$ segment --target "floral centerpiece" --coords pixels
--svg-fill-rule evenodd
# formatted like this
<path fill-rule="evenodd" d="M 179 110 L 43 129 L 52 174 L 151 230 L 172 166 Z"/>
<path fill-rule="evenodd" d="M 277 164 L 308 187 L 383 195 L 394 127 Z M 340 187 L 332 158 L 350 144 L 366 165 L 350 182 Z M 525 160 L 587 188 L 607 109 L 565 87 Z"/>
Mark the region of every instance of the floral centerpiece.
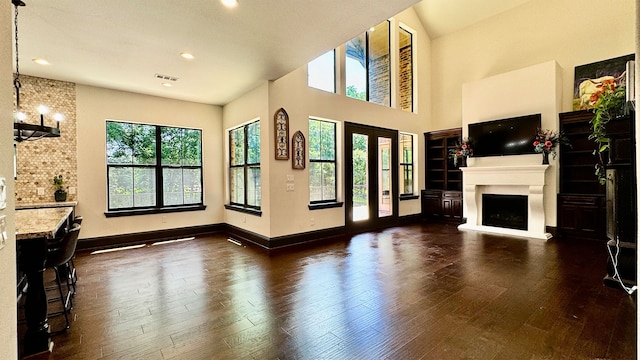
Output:
<path fill-rule="evenodd" d="M 563 133 L 548 129 L 538 129 L 535 140 L 533 143 L 534 148 L 537 153 L 543 153 L 545 156 L 546 160 L 548 155 L 550 152 L 555 160 L 557 155 L 556 148 L 559 143 L 570 145 L 567 138 L 563 134 Z"/>
<path fill-rule="evenodd" d="M 470 138 L 464 138 L 457 143 L 455 147 L 449 150 L 449 155 L 453 160 L 454 166 L 458 166 L 458 161 L 465 159 L 473 154 L 473 150 Z"/>

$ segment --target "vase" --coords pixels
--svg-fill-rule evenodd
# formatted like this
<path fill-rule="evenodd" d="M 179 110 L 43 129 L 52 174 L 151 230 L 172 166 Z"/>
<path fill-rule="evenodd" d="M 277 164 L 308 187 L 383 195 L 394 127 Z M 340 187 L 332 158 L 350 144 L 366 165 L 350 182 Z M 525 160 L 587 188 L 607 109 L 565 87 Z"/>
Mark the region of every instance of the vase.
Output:
<path fill-rule="evenodd" d="M 67 192 L 64 190 L 56 190 L 54 193 L 54 197 L 56 202 L 62 202 L 66 201 L 67 197 Z"/>
<path fill-rule="evenodd" d="M 459 160 L 459 167 L 466 167 L 467 165 L 467 157 L 465 156 L 461 156 Z"/>
<path fill-rule="evenodd" d="M 549 153 L 544 151 L 542 152 L 543 156 L 542 163 L 544 165 L 548 165 L 549 163 Z"/>

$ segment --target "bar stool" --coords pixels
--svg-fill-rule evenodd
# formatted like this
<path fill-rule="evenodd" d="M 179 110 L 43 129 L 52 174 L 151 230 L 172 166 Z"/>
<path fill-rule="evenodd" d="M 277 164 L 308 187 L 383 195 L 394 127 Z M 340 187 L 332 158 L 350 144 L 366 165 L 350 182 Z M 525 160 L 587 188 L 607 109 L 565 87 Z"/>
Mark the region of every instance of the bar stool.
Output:
<path fill-rule="evenodd" d="M 72 259 L 75 253 L 78 240 L 79 231 L 82 227 L 78 224 L 73 224 L 72 227 L 60 242 L 56 244 L 58 247 L 49 247 L 46 262 L 46 267 L 54 269 L 55 275 L 55 279 L 57 286 L 62 307 L 61 311 L 49 314 L 49 316 L 64 315 L 66 324 L 65 328 L 58 331 L 54 331 L 53 333 L 63 332 L 70 328 L 69 314 L 72 307 L 72 296 L 74 292 L 71 285 L 68 271 L 61 271 L 62 269 L 66 270 L 69 263 Z M 62 283 L 63 277 L 66 282 L 67 292 L 63 292 Z"/>
<path fill-rule="evenodd" d="M 74 255 L 69 263 L 69 272 L 74 292 L 74 296 L 76 292 L 77 274 L 76 269 L 74 261 L 75 253 L 74 254 Z M 83 216 L 77 216 L 72 220 L 72 225 L 75 224 L 81 225 L 83 220 Z"/>

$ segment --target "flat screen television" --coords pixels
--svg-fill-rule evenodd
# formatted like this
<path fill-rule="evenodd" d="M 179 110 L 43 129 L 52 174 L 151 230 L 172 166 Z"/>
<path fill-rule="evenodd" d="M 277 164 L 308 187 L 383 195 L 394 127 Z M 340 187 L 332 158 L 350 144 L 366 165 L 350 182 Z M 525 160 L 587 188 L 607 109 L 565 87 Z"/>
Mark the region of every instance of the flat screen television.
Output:
<path fill-rule="evenodd" d="M 473 148 L 473 157 L 479 157 L 530 154 L 536 154 L 533 145 L 538 130 L 541 126 L 541 113 L 523 116 L 471 124 L 467 125 L 469 130 L 468 134 L 471 139 Z"/>

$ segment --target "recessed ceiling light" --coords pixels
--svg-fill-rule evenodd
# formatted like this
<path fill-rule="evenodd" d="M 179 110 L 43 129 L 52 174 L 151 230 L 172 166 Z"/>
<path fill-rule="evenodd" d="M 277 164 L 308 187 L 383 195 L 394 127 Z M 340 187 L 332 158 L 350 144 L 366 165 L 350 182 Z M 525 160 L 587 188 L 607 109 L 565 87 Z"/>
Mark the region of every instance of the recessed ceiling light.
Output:
<path fill-rule="evenodd" d="M 165 87 L 171 87 L 174 85 L 170 83 L 165 83 L 167 82 L 161 84 Z"/>
<path fill-rule="evenodd" d="M 39 58 L 35 58 L 31 60 L 34 62 L 40 65 L 50 65 L 50 63 L 45 59 Z"/>
<path fill-rule="evenodd" d="M 221 0 L 221 3 L 225 6 L 229 8 L 233 8 L 237 6 L 238 4 L 238 0 Z"/>
<path fill-rule="evenodd" d="M 190 53 L 186 52 L 182 52 L 180 55 L 182 57 L 189 60 L 194 59 L 194 56 Z"/>

